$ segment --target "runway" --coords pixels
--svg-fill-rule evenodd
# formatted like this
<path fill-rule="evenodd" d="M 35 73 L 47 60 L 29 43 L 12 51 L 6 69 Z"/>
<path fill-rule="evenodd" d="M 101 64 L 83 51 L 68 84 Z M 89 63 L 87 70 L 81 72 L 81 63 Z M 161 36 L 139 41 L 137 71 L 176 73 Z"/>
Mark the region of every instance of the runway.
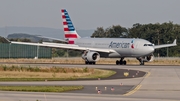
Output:
<path fill-rule="evenodd" d="M 33 101 L 37 100 L 46 101 L 79 101 L 90 101 L 94 100 L 103 101 L 117 100 L 130 101 L 153 101 L 151 100 L 158 101 L 179 101 L 180 97 L 179 95 L 180 93 L 180 67 L 178 66 L 137 66 L 129 65 L 125 66 L 107 65 L 70 65 L 62 64 L 64 65 L 58 64 L 49 64 L 50 67 L 50 65 L 55 65 L 61 67 L 80 67 L 101 68 L 106 68 L 111 69 L 109 68 L 118 69 L 126 69 L 144 71 L 149 72 L 146 76 L 138 78 L 126 79 L 101 80 L 78 81 L 63 81 L 41 82 L 0 82 L 0 84 L 4 85 L 8 85 L 12 84 L 17 85 L 40 85 L 44 84 L 49 85 L 78 85 L 91 86 L 91 92 L 89 93 L 79 91 L 75 91 L 63 93 L 57 93 L 27 92 L 9 92 L 1 91 L 0 94 L 0 101 L 26 101 L 24 100 Z M 130 89 L 127 94 L 118 94 L 116 93 L 114 95 L 113 92 L 119 92 L 117 91 L 119 90 L 123 90 L 119 88 L 121 83 L 123 84 L 123 89 Z M 96 88 L 98 85 L 98 88 L 102 90 L 102 94 L 98 94 Z M 105 92 L 105 85 L 107 88 L 108 92 L 112 92 L 113 93 L 111 94 Z M 44 65 L 42 64 L 30 64 L 33 65 Z M 110 89 L 113 85 L 114 91 Z M 48 64 L 44 64 L 47 66 Z"/>

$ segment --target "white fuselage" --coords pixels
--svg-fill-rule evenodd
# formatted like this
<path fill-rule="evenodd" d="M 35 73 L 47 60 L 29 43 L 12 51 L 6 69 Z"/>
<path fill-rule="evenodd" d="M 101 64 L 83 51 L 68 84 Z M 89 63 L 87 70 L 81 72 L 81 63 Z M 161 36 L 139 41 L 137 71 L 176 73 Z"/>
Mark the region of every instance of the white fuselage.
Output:
<path fill-rule="evenodd" d="M 142 39 L 126 38 L 82 38 L 74 40 L 75 44 L 81 47 L 87 47 L 103 49 L 112 49 L 116 51 L 116 53 L 111 53 L 107 56 L 110 57 L 139 57 L 148 55 L 152 53 L 153 51 L 154 53 L 154 48 L 150 42 L 146 40 Z M 149 45 L 144 45 L 147 44 Z"/>

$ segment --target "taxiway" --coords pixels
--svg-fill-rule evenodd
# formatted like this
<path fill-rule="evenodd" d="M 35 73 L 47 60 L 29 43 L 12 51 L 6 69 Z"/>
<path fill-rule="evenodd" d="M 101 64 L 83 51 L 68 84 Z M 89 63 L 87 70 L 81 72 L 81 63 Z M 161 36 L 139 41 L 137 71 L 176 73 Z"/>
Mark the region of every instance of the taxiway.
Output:
<path fill-rule="evenodd" d="M 91 90 L 89 93 L 87 88 L 87 92 L 75 91 L 63 93 L 53 93 L 31 92 L 9 92 L 1 91 L 0 94 L 0 101 L 19 101 L 26 100 L 31 101 L 35 100 L 48 101 L 73 101 L 93 101 L 91 100 L 105 101 L 114 100 L 114 101 L 118 100 L 129 101 L 153 101 L 151 100 L 158 101 L 179 101 L 180 97 L 179 95 L 180 93 L 180 67 L 178 66 L 137 66 L 129 65 L 125 66 L 107 65 L 67 65 L 55 64 L 56 66 L 63 67 L 83 67 L 98 68 L 102 68 L 125 69 L 136 70 L 148 72 L 144 77 L 128 79 L 120 79 L 104 80 L 100 80 L 78 81 L 63 81 L 41 82 L 0 82 L 0 84 L 5 85 L 12 85 L 10 84 L 19 85 L 72 85 L 80 85 L 89 86 Z M 110 92 L 110 87 L 114 86 L 114 92 L 120 90 L 132 88 L 126 93 L 119 93 L 111 94 L 107 93 L 103 93 L 104 91 L 103 90 L 105 86 L 107 87 Z M 102 93 L 100 94 L 97 93 L 96 89 L 97 85 L 101 90 L 102 88 Z M 122 82 L 124 88 L 123 89 L 119 89 Z M 42 64 L 30 64 L 33 65 L 44 65 Z M 49 66 L 55 65 L 53 64 L 49 64 Z"/>

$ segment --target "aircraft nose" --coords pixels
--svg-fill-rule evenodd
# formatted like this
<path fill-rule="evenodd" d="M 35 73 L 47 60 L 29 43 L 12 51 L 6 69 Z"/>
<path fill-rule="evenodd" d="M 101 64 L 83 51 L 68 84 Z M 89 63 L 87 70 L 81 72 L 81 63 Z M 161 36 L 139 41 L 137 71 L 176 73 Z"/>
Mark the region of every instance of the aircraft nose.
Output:
<path fill-rule="evenodd" d="M 150 53 L 154 52 L 154 47 L 149 47 L 149 51 Z"/>

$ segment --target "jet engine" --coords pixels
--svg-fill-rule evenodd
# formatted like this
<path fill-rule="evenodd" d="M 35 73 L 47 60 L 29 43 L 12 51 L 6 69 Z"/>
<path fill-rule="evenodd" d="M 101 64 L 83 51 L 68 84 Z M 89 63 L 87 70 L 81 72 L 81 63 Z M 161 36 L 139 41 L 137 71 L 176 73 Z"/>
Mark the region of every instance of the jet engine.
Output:
<path fill-rule="evenodd" d="M 99 60 L 100 58 L 100 54 L 96 52 L 85 51 L 82 55 L 82 58 L 86 61 L 91 62 L 95 62 Z"/>

